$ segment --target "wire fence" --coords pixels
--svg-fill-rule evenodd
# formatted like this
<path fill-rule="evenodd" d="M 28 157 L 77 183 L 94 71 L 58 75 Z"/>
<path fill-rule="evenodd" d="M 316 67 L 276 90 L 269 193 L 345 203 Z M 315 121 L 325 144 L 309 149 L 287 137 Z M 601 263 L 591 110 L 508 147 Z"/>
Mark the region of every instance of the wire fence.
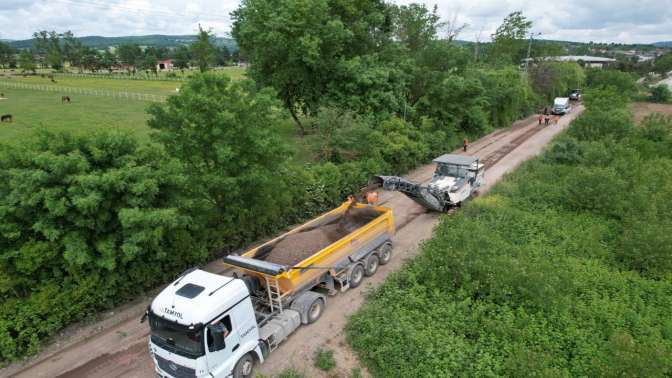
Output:
<path fill-rule="evenodd" d="M 53 92 L 58 92 L 64 94 L 74 94 L 109 97 L 124 99 L 155 102 L 165 102 L 168 96 L 131 92 L 111 91 L 86 88 L 68 87 L 53 85 L 45 85 L 21 83 L 14 82 L 0 81 L 0 88 L 7 88 L 24 89 Z"/>
<path fill-rule="evenodd" d="M 170 77 L 163 75 L 146 75 L 140 74 L 130 75 L 122 73 L 113 74 L 95 73 L 51 73 L 55 77 L 63 77 L 86 78 L 117 79 L 115 80 L 131 80 L 154 81 L 162 81 L 183 82 L 188 80 L 188 78 L 178 76 L 174 77 Z"/>

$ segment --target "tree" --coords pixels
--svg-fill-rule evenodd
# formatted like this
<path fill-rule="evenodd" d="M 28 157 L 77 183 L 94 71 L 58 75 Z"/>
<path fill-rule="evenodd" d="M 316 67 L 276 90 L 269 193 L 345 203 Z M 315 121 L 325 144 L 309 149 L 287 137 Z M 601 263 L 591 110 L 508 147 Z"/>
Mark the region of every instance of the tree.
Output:
<path fill-rule="evenodd" d="M 191 59 L 190 52 L 188 47 L 182 45 L 176 49 L 173 61 L 173 65 L 177 68 L 183 71 L 185 69 L 189 68 L 189 63 Z"/>
<path fill-rule="evenodd" d="M 16 63 L 15 55 L 16 53 L 15 49 L 8 44 L 0 41 L 0 67 L 9 68 Z"/>
<path fill-rule="evenodd" d="M 436 4 L 431 12 L 426 7 L 424 4 L 414 4 L 400 6 L 394 8 L 394 32 L 396 39 L 412 52 L 416 52 L 420 50 L 433 40 L 437 39 L 437 35 L 438 29 L 445 25 L 445 23 L 441 23 Z"/>
<path fill-rule="evenodd" d="M 201 202 L 203 208 L 201 221 L 212 231 L 211 237 L 218 243 L 225 240 L 231 244 L 256 234 L 263 228 L 276 221 L 278 216 L 292 198 L 283 178 L 288 152 L 278 133 L 282 119 L 274 92 L 269 89 L 255 90 L 251 81 L 233 82 L 224 75 L 198 74 L 182 87 L 178 95 L 171 96 L 165 105 L 154 104 L 149 108 L 150 119 L 147 124 L 156 131 L 155 139 L 164 145 L 168 153 L 185 164 L 192 190 L 191 197 Z"/>
<path fill-rule="evenodd" d="M 23 71 L 21 72 L 25 72 L 32 71 L 34 74 L 36 71 L 36 67 L 35 58 L 31 50 L 22 50 L 19 57 L 19 65 Z"/>
<path fill-rule="evenodd" d="M 590 87 L 603 89 L 609 87 L 613 87 L 623 94 L 628 95 L 634 95 L 637 90 L 635 77 L 632 73 L 628 73 L 616 70 L 606 69 L 587 69 L 587 85 Z"/>
<path fill-rule="evenodd" d="M 90 47 L 82 46 L 81 51 L 81 61 L 80 63 L 81 69 L 86 69 L 90 71 L 94 72 L 101 68 L 101 62 L 102 58 L 98 51 Z"/>
<path fill-rule="evenodd" d="M 85 53 L 91 54 L 91 52 L 86 50 L 86 48 L 79 40 L 75 38 L 73 33 L 70 30 L 62 34 L 62 51 L 64 60 L 69 62 L 71 66 L 79 67 L 80 71 L 83 69 L 83 59 Z"/>
<path fill-rule="evenodd" d="M 201 72 L 207 71 L 210 65 L 212 65 L 215 60 L 216 49 L 214 47 L 211 42 L 211 38 L 213 38 L 212 32 L 209 30 L 204 30 L 199 23 L 199 31 L 197 35 L 197 39 L 191 46 L 190 50 L 192 59 L 193 59 Z"/>
<path fill-rule="evenodd" d="M 534 90 L 537 94 L 542 96 L 547 101 L 552 101 L 553 98 L 566 96 L 569 90 L 581 87 L 585 81 L 585 74 L 583 70 L 577 63 L 571 62 L 539 62 L 529 68 L 529 77 Z"/>
<path fill-rule="evenodd" d="M 130 74 L 132 68 L 134 73 L 141 60 L 143 55 L 141 48 L 136 44 L 121 44 L 117 49 L 117 55 L 120 61 L 128 66 L 127 68 Z"/>
<path fill-rule="evenodd" d="M 229 50 L 227 46 L 225 45 L 224 45 L 216 49 L 216 64 L 220 66 L 226 66 L 231 58 L 231 55 Z"/>
<path fill-rule="evenodd" d="M 153 72 L 156 76 L 158 74 L 157 71 L 158 57 L 152 52 L 146 54 L 143 61 L 142 62 L 142 69 Z"/>
<path fill-rule="evenodd" d="M 518 64 L 525 55 L 526 49 L 526 45 L 525 40 L 529 31 L 532 26 L 532 21 L 528 21 L 521 11 L 511 12 L 505 19 L 492 36 L 493 43 L 489 52 L 490 61 L 495 62 L 500 61 L 508 63 Z"/>
<path fill-rule="evenodd" d="M 111 73 L 112 72 L 112 68 L 117 64 L 117 60 L 115 55 L 108 49 L 102 54 L 102 55 L 100 59 L 100 67 L 106 69 Z"/>
<path fill-rule="evenodd" d="M 252 64 L 247 74 L 261 86 L 270 86 L 276 89 L 284 105 L 288 109 L 301 133 L 305 130 L 298 116 L 316 112 L 327 94 L 331 101 L 350 101 L 354 95 L 359 103 L 381 99 L 359 95 L 372 86 L 379 88 L 399 88 L 391 81 L 403 78 L 403 72 L 395 72 L 396 66 L 387 62 L 394 54 L 383 54 L 392 44 L 392 7 L 381 0 L 364 1 L 346 0 L 340 2 L 324 0 L 296 1 L 291 0 L 243 0 L 237 10 L 232 13 L 233 25 L 232 34 L 238 43 L 241 52 Z M 381 98 L 402 99 L 402 94 L 385 90 Z M 339 103 L 344 107 L 348 107 L 349 103 Z"/>
<path fill-rule="evenodd" d="M 54 69 L 62 69 L 64 62 L 64 56 L 61 43 L 61 35 L 54 31 L 49 32 L 47 31 L 40 31 L 33 34 L 35 42 L 35 48 L 38 54 L 43 56 L 46 65 Z"/>
<path fill-rule="evenodd" d="M 672 52 L 670 52 L 656 59 L 654 63 L 654 68 L 656 72 L 663 74 L 665 74 L 672 71 Z"/>

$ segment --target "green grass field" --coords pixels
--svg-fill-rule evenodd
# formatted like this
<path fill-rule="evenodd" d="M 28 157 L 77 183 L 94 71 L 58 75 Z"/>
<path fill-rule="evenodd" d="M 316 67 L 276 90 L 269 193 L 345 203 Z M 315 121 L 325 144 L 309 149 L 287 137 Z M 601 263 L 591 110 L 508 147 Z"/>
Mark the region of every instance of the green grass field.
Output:
<path fill-rule="evenodd" d="M 13 89 L 3 89 L 7 100 L 0 100 L 0 114 L 13 114 L 13 123 L 0 123 L 0 143 L 14 144 L 22 142 L 34 135 L 36 130 L 41 128 L 54 131 L 67 131 L 75 133 L 79 133 L 112 128 L 130 130 L 142 137 L 148 136 L 149 129 L 146 125 L 147 115 L 145 111 L 150 103 L 145 101 L 130 100 L 98 96 L 77 95 L 73 97 L 73 102 L 69 104 L 62 104 L 59 93 L 35 90 Z"/>
<path fill-rule="evenodd" d="M 146 110 L 150 103 L 146 101 L 99 96 L 65 93 L 73 99 L 71 104 L 61 104 L 61 93 L 41 90 L 4 88 L 0 87 L 0 92 L 4 92 L 6 99 L 0 101 L 0 114 L 13 114 L 13 123 L 0 123 L 0 144 L 18 144 L 35 135 L 36 130 L 42 129 L 80 133 L 108 129 L 117 129 L 130 130 L 143 139 L 149 135 L 150 131 L 146 124 L 147 117 Z M 120 92 L 129 92 L 167 96 L 176 93 L 176 88 L 184 83 L 178 81 L 132 80 L 98 78 L 56 77 L 56 84 L 47 78 L 38 77 L 25 77 L 0 78 L 0 81 L 22 83 L 47 86 L 52 85 L 63 87 Z M 228 74 L 233 80 L 243 79 L 245 72 L 244 68 L 231 67 L 217 70 L 216 72 Z M 292 132 L 290 123 L 283 133 L 289 136 Z"/>

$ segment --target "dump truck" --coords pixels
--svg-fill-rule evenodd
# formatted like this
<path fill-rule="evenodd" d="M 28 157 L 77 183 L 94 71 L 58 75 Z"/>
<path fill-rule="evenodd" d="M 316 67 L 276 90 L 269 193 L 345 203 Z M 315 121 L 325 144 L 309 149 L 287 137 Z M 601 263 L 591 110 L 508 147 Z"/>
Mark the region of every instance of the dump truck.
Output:
<path fill-rule="evenodd" d="M 485 184 L 484 166 L 478 157 L 450 154 L 445 154 L 433 160 L 436 165 L 436 169 L 429 184 L 425 185 L 396 176 L 373 176 L 370 180 L 370 186 L 377 186 L 390 191 L 398 191 L 423 206 L 431 210 L 443 212 L 460 205 L 474 194 L 479 188 Z"/>
<path fill-rule="evenodd" d="M 373 275 L 380 265 L 388 263 L 392 256 L 392 237 L 395 231 L 392 209 L 348 201 L 340 206 L 255 248 L 238 255 L 230 255 L 222 258 L 228 274 L 214 274 L 198 269 L 188 270 L 165 288 L 150 304 L 142 320 L 149 319 L 150 331 L 149 348 L 158 377 L 251 377 L 255 364 L 260 364 L 290 335 L 303 324 L 309 324 L 317 321 L 327 305 L 327 297 L 360 285 L 364 277 Z"/>

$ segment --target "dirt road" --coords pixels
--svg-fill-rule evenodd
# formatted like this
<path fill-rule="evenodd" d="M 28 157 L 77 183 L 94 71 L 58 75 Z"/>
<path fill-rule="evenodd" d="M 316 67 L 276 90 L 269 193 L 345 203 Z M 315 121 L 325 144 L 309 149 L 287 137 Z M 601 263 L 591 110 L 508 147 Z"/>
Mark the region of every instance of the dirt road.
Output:
<path fill-rule="evenodd" d="M 302 327 L 285 342 L 257 371 L 265 375 L 275 375 L 289 366 L 309 376 L 324 376 L 311 365 L 314 350 L 321 347 L 334 350 L 338 370 L 330 372 L 329 376 L 349 376 L 351 368 L 360 366 L 356 357 L 346 345 L 343 332 L 348 317 L 360 307 L 368 290 L 378 285 L 391 273 L 399 269 L 406 259 L 415 255 L 421 242 L 430 237 L 433 229 L 439 219 L 440 214 L 428 212 L 422 207 L 401 194 L 385 192 L 381 196 L 381 203 L 394 209 L 397 227 L 392 261 L 379 269 L 376 275 L 365 280 L 362 286 L 328 299 L 327 307 L 320 320 L 314 324 Z M 17 377 L 154 377 L 153 366 L 147 351 L 148 325 L 139 323 L 139 318 L 150 301 L 149 297 L 137 301 L 99 323 L 80 328 L 66 340 L 48 347 L 39 355 L 24 363 L 12 365 L 0 371 L 0 376 Z M 559 124 L 546 127 L 536 125 L 536 120 L 531 117 L 515 124 L 511 128 L 498 130 L 471 144 L 467 155 L 479 156 L 486 164 L 486 186 L 482 192 L 486 191 L 505 174 L 514 169 L 522 162 L 539 153 L 548 142 L 583 110 L 579 105 L 571 114 L 561 118 Z M 434 168 L 433 163 L 419 168 L 407 175 L 409 179 L 426 182 L 431 178 Z M 223 272 L 223 265 L 214 261 L 205 269 L 214 272 Z"/>

